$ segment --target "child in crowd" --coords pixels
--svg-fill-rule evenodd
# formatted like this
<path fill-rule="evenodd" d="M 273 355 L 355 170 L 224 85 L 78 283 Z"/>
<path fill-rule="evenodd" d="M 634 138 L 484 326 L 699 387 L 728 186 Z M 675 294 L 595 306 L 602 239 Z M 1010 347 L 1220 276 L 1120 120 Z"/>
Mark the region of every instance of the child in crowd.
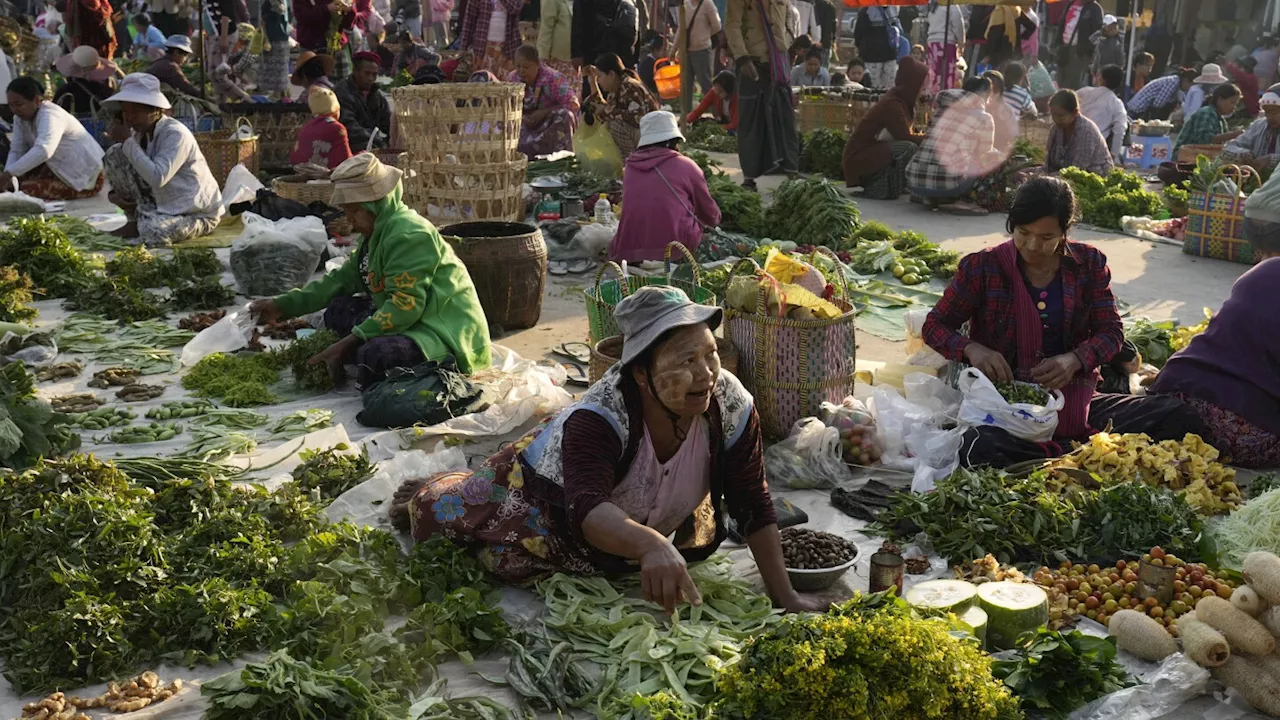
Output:
<path fill-rule="evenodd" d="M 711 90 L 704 96 L 701 101 L 686 118 L 687 123 L 692 124 L 702 119 L 704 114 L 710 113 L 711 117 L 705 120 L 709 121 L 713 119 L 731 133 L 735 133 L 738 125 L 738 98 L 736 94 L 736 76 L 728 70 L 720 72 L 714 79 Z"/>
<path fill-rule="evenodd" d="M 658 60 L 665 57 L 666 38 L 657 32 L 650 30 L 647 34 L 644 46 L 644 53 L 637 64 L 637 73 L 644 84 L 656 98 L 660 97 L 655 78 L 655 65 Z"/>
<path fill-rule="evenodd" d="M 848 62 L 845 75 L 847 80 L 850 84 L 862 85 L 864 77 L 866 73 L 865 62 L 855 57 Z"/>
<path fill-rule="evenodd" d="M 1036 117 L 1038 113 L 1028 86 L 1026 67 L 1020 62 L 1013 61 L 1006 64 L 1002 72 L 1005 85 L 1004 102 L 1013 113 L 1015 117 L 1029 116 Z"/>

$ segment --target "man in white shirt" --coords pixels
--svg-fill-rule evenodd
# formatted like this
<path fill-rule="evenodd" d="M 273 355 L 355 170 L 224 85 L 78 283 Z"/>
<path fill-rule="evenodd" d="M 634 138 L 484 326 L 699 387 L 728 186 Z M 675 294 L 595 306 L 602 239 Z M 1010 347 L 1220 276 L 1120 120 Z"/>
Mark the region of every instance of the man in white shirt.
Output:
<path fill-rule="evenodd" d="M 1095 86 L 1077 90 L 1081 114 L 1093 121 L 1108 143 L 1112 156 L 1120 163 L 1123 158 L 1124 137 L 1129 125 L 1129 121 L 1125 107 L 1120 95 L 1123 91 L 1125 76 L 1123 69 L 1115 65 L 1109 65 L 1100 69 L 1095 78 Z"/>
<path fill-rule="evenodd" d="M 80 121 L 58 105 L 44 99 L 44 87 L 32 77 L 24 76 L 11 81 L 7 89 L 7 99 L 14 116 L 12 144 L 0 180 L 0 191 L 11 191 L 13 179 L 18 178 L 21 191 L 34 196 L 50 200 L 82 199 L 96 195 L 103 186 L 103 150 L 86 131 Z"/>
<path fill-rule="evenodd" d="M 824 42 L 821 29 L 818 23 L 813 3 L 808 0 L 792 0 L 792 4 L 799 16 L 798 26 L 800 34 L 808 34 L 812 41 L 819 44 Z"/>

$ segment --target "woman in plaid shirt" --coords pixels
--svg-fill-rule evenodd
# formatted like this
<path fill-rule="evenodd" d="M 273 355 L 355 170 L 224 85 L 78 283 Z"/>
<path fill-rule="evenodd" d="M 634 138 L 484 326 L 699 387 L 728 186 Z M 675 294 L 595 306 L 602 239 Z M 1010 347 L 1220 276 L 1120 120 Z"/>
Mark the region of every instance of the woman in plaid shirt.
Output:
<path fill-rule="evenodd" d="M 1124 338 L 1105 256 L 1095 248 L 1067 238 L 1079 210 L 1070 185 L 1058 178 L 1040 177 L 1027 181 L 1016 193 L 1007 221 L 1010 241 L 963 258 L 951 283 L 924 323 L 924 342 L 951 361 L 969 363 L 995 382 L 1025 381 L 1063 392 L 1065 403 L 1053 442 L 1039 443 L 1023 440 L 993 426 L 970 428 L 965 434 L 960 456 L 964 464 L 1004 466 L 1027 460 L 1058 456 L 1069 450 L 1071 440 L 1082 440 L 1110 423 L 1114 433 L 1146 433 L 1155 440 L 1180 439 L 1187 433 L 1205 434 L 1204 425 L 1195 411 L 1179 399 L 1167 396 L 1140 397 L 1095 393 L 1100 369 L 1120 351 Z"/>
<path fill-rule="evenodd" d="M 962 200 L 970 195 L 984 178 L 1001 170 L 1005 154 L 995 149 L 995 122 L 987 107 L 992 91 L 990 79 L 983 77 L 974 77 L 965 81 L 963 89 L 943 91 L 937 98 L 936 120 L 906 170 L 907 188 L 915 196 L 923 199 L 932 209 L 946 204 L 952 212 L 967 214 L 986 214 L 985 210 Z"/>

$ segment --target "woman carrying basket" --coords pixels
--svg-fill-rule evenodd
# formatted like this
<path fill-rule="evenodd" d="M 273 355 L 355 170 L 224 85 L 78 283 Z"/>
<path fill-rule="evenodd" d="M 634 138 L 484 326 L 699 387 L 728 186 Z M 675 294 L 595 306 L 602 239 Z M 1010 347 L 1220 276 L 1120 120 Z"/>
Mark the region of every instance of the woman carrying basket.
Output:
<path fill-rule="evenodd" d="M 489 459 L 475 472 L 448 472 L 404 483 L 394 494 L 390 514 L 393 524 L 421 541 L 438 534 L 477 550 L 484 565 L 503 582 L 524 583 L 558 572 L 580 575 L 639 572 L 645 598 L 671 611 L 683 600 L 698 605 L 702 599 L 685 566 L 711 556 L 727 537 L 726 519 L 731 516 L 747 539 L 771 599 L 787 611 L 818 611 L 828 603 L 795 592 L 784 568 L 775 510 L 765 480 L 760 423 L 751 398 L 736 378 L 721 369 L 713 331 L 723 319 L 721 309 L 692 303 L 678 288 L 648 286 L 621 300 L 615 312 L 625 340 L 622 357 L 583 398 Z"/>
<path fill-rule="evenodd" d="M 1124 340 L 1123 326 L 1110 285 L 1110 273 L 1105 256 L 1094 247 L 1070 240 L 1068 235 L 1079 211 L 1071 186 L 1061 179 L 1045 176 L 1028 180 L 1017 192 L 1006 222 L 1012 239 L 998 246 L 962 258 L 956 275 L 924 323 L 923 338 L 930 347 L 953 362 L 967 362 L 995 382 L 1025 381 L 1063 392 L 1065 406 L 1058 414 L 1057 431 L 1052 442 L 1040 443 L 1020 439 L 999 428 L 986 426 L 969 429 L 964 436 L 959 459 L 966 465 L 1005 466 L 1029 460 L 1060 456 L 1071 449 L 1070 444 L 1110 425 L 1114 433 L 1147 433 L 1153 440 L 1182 439 L 1186 433 L 1205 434 L 1204 424 L 1192 409 L 1177 398 L 1095 394 L 1100 368 L 1118 353 Z M 960 332 L 965 322 L 971 325 L 967 336 Z"/>
<path fill-rule="evenodd" d="M 342 379 L 347 362 L 358 365 L 360 385 L 366 387 L 383 378 L 390 369 L 453 357 L 460 371 L 472 374 L 490 365 L 489 328 L 469 273 L 433 225 L 402 203 L 401 170 L 382 164 L 372 153 L 361 153 L 340 164 L 330 175 L 335 184 L 331 205 L 342 207 L 355 230 L 365 238 L 342 266 L 305 286 L 271 299 L 260 299 L 251 304 L 251 312 L 267 321 L 299 316 L 325 308 L 324 324 L 343 338 L 312 358 L 311 364 L 325 363 L 336 382 Z"/>
<path fill-rule="evenodd" d="M 668 242 L 677 241 L 693 251 L 701 244 L 704 227 L 717 227 L 721 218 L 720 210 L 709 192 L 705 177 L 698 165 L 678 151 L 677 146 L 684 138 L 677 125 L 676 117 L 668 111 L 654 111 L 641 118 L 639 146 L 627 159 L 624 173 L 623 192 L 626 202 L 617 231 L 610 245 L 610 258 L 615 261 L 637 262 L 663 259 Z"/>

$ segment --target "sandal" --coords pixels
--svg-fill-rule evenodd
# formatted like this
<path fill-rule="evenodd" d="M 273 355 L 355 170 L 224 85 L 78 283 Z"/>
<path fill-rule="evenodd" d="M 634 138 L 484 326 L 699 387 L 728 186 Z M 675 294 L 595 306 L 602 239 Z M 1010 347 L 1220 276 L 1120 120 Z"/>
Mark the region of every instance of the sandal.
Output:
<path fill-rule="evenodd" d="M 564 261 L 550 261 L 548 264 L 548 273 L 552 275 L 559 276 L 568 275 L 568 262 Z"/>
<path fill-rule="evenodd" d="M 590 384 L 588 374 L 581 364 L 565 362 L 560 365 L 565 369 L 567 376 L 567 383 L 573 385 L 587 388 Z"/>
<path fill-rule="evenodd" d="M 580 258 L 568 262 L 566 271 L 570 274 L 583 274 L 599 267 L 594 261 L 586 258 Z"/>
<path fill-rule="evenodd" d="M 578 363 L 586 364 L 590 362 L 591 354 L 591 346 L 586 343 L 580 342 L 566 342 L 552 348 L 551 352 L 556 355 L 570 359 Z"/>
<path fill-rule="evenodd" d="M 753 192 L 758 192 L 756 181 L 757 180 L 749 178 L 743 180 L 742 187 Z"/>

